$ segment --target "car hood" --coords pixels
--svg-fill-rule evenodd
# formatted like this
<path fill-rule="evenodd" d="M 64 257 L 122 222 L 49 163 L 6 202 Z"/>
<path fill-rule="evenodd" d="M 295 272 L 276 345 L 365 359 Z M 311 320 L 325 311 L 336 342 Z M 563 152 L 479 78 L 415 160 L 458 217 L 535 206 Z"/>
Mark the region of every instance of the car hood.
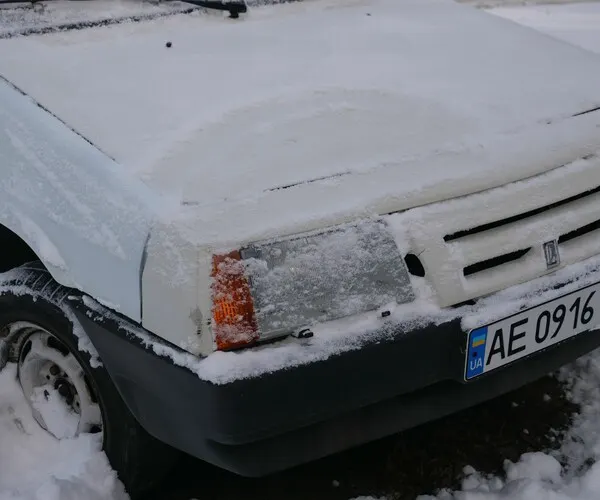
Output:
<path fill-rule="evenodd" d="M 214 16 L 180 15 L 146 22 L 0 40 L 0 73 L 158 192 L 171 194 L 203 220 L 238 210 L 237 218 L 256 228 L 255 220 L 268 215 L 272 227 L 306 220 L 325 220 L 337 214 L 392 211 L 493 187 L 547 171 L 600 149 L 596 109 L 600 104 L 600 57 L 479 10 L 447 0 L 327 0 L 254 9 L 241 23 Z"/>
<path fill-rule="evenodd" d="M 600 112 L 593 112 L 544 127 L 496 137 L 488 142 L 481 142 L 475 147 L 462 150 L 439 151 L 425 158 L 417 157 L 384 164 L 372 169 L 298 183 L 291 186 L 266 189 L 253 195 L 235 196 L 213 202 L 206 200 L 184 202 L 184 208 L 175 213 L 188 239 L 199 245 L 228 247 L 322 228 L 362 218 L 393 213 L 503 186 L 508 190 L 510 183 L 539 176 L 600 154 Z M 549 182 L 548 189 L 556 192 L 566 187 Z M 512 201 L 510 211 L 516 213 L 523 210 Z"/>

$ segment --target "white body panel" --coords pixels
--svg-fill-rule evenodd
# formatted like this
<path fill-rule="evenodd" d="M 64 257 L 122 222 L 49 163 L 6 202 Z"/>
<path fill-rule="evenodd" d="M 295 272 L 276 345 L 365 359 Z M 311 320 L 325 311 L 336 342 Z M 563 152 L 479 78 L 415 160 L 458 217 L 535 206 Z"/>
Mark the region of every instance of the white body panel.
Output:
<path fill-rule="evenodd" d="M 410 243 L 410 251 L 420 256 L 427 272 L 427 278 L 435 290 L 438 305 L 450 306 L 483 296 L 555 271 L 547 267 L 543 251 L 543 243 L 558 240 L 561 236 L 600 220 L 600 192 L 531 216 L 449 241 L 444 241 L 444 236 L 501 221 L 567 200 L 600 186 L 600 156 L 595 155 L 549 173 L 504 187 L 414 209 L 401 214 L 395 224 L 405 225 Z M 600 247 L 600 231 L 596 230 L 570 241 L 560 244 L 561 267 L 576 263 L 598 254 Z M 466 276 L 462 272 L 468 266 L 509 253 L 529 248 L 532 249 L 520 259 Z"/>
<path fill-rule="evenodd" d="M 254 242 L 432 204 L 430 225 L 407 215 L 403 251 L 428 250 L 424 256 L 439 305 L 456 303 L 545 273 L 534 266 L 529 273 L 497 275 L 481 284 L 467 283 L 456 274 L 467 260 L 488 255 L 491 248 L 511 249 L 510 237 L 501 233 L 451 254 L 438 241 L 448 225 L 464 228 L 474 215 L 485 219 L 486 202 L 446 205 L 444 201 L 545 174 L 600 151 L 600 111 L 580 115 L 600 105 L 600 57 L 451 0 L 324 0 L 252 10 L 250 17 L 237 23 L 214 16 L 176 16 L 148 22 L 0 40 L 0 73 L 116 160 L 115 163 L 22 96 L 0 109 L 0 117 L 17 131 L 21 119 L 31 120 L 35 144 L 47 142 L 58 160 L 36 162 L 4 134 L 11 175 L 23 164 L 29 169 L 17 190 L 4 180 L 2 220 L 41 254 L 59 281 L 75 285 L 143 324 L 146 328 L 193 352 L 208 352 L 213 346 L 206 329 L 210 317 L 209 266 L 211 253 Z M 489 192 L 495 218 L 509 217 L 534 205 L 533 191 L 515 191 L 498 202 L 496 190 Z M 588 177 L 573 177 L 572 185 L 542 180 L 544 196 L 554 200 L 596 181 L 597 163 L 591 165 Z M 535 245 L 546 238 L 547 226 L 519 228 L 522 238 L 530 231 Z M 575 262 L 589 255 L 591 245 L 568 254 L 564 262 Z M 164 211 L 141 186 L 174 202 Z M 143 248 L 152 224 L 145 263 Z M 591 214 L 584 206 L 581 221 Z"/>
<path fill-rule="evenodd" d="M 0 79 L 0 222 L 21 237 L 37 254 L 55 278 L 62 284 L 83 290 L 103 302 L 136 321 L 140 321 L 140 278 L 142 254 L 150 226 L 150 214 L 144 199 L 147 190 L 136 180 L 124 174 L 114 162 L 6 82 Z"/>

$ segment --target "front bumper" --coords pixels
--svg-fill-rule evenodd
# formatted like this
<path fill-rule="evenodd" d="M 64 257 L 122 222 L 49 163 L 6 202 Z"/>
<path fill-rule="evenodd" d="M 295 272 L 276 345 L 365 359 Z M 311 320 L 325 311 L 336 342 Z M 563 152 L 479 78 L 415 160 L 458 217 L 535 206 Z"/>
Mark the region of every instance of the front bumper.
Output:
<path fill-rule="evenodd" d="M 386 436 L 479 403 L 524 385 L 600 346 L 598 330 L 581 334 L 527 358 L 468 383 L 463 381 L 465 338 L 460 319 L 397 334 L 321 361 L 219 385 L 202 380 L 190 370 L 176 365 L 178 359 L 157 355 L 146 341 L 151 334 L 131 325 L 126 326 L 129 331 L 136 329 L 139 336 L 124 333 L 122 321 L 109 319 L 113 314 L 99 315 L 98 310 L 88 311 L 84 301 L 73 300 L 74 311 L 131 411 L 146 430 L 159 439 L 198 458 L 245 476 L 260 476 L 290 467 Z"/>

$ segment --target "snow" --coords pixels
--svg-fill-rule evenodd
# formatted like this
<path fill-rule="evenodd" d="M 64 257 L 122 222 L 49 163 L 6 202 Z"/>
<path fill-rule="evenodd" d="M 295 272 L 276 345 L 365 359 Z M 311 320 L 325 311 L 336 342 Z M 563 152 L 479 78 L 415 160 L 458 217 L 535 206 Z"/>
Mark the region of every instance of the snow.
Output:
<path fill-rule="evenodd" d="M 91 366 L 94 368 L 102 366 L 98 352 L 86 334 L 77 318 L 70 309 L 47 295 L 43 297 L 61 309 L 67 318 L 72 322 L 73 328 L 73 333 L 78 339 L 78 347 L 81 352 L 87 353 L 90 357 L 89 361 Z M 0 288 L 0 294 L 9 293 L 16 295 L 20 295 L 24 293 L 32 294 L 30 289 L 24 287 L 23 284 L 27 279 L 29 273 L 29 269 L 25 267 L 10 271 L 2 274 L 2 280 L 4 284 Z M 0 337 L 0 372 L 6 360 L 3 356 L 4 341 Z M 35 298 L 42 296 L 43 290 L 33 294 Z"/>
<path fill-rule="evenodd" d="M 365 223 L 338 228 L 334 231 L 253 247 L 244 251 L 246 269 L 251 281 L 251 287 L 257 312 L 256 317 L 261 332 L 288 331 L 376 309 L 390 303 L 403 303 L 412 301 L 414 296 L 395 241 L 382 223 Z"/>
<path fill-rule="evenodd" d="M 57 390 L 52 385 L 48 384 L 47 385 L 34 388 L 34 394 L 31 402 L 34 409 L 40 414 L 48 429 L 53 435 L 60 439 L 67 438 L 72 438 L 76 436 L 79 419 L 76 413 L 67 405 L 64 402 Z"/>
<path fill-rule="evenodd" d="M 568 117 L 599 104 L 600 60 L 584 51 L 449 0 L 360 0 L 349 5 L 345 0 L 326 0 L 255 9 L 242 23 L 199 14 L 163 18 L 153 21 L 1 41 L 0 72 L 151 186 L 188 204 L 188 212 L 201 223 L 212 220 L 222 233 L 226 227 L 234 237 L 240 228 L 256 229 L 273 213 L 283 212 L 270 226 L 277 229 L 296 218 L 305 222 L 334 212 L 379 211 L 393 203 L 392 210 L 488 188 L 545 171 L 599 147 L 595 127 L 599 119 L 592 116 L 569 122 Z M 246 213 L 253 218 L 234 225 L 222 214 Z M 210 226 L 207 232 L 194 227 L 189 233 L 220 237 Z M 537 162 L 522 158 L 524 150 L 536 150 Z M 241 202 L 236 205 L 214 205 L 232 197 Z M 299 183 L 298 189 L 270 190 Z M 167 39 L 173 42 L 171 50 L 163 47 Z M 315 205 L 305 210 L 309 198 Z"/>
<path fill-rule="evenodd" d="M 427 294 L 427 290 L 419 290 L 419 298 L 412 303 L 395 306 L 389 317 L 383 319 L 378 311 L 313 326 L 314 337 L 301 341 L 290 339 L 263 347 L 230 352 L 214 352 L 200 362 L 192 357 L 183 357 L 174 351 L 171 355 L 176 363 L 186 366 L 201 378 L 216 384 L 227 383 L 237 379 L 249 378 L 287 368 L 325 360 L 334 355 L 357 349 L 366 343 L 385 339 L 402 331 L 406 331 L 432 324 L 439 325 L 462 316 L 462 327 L 466 330 L 487 324 L 525 309 L 594 283 L 600 281 L 600 258 L 596 257 L 564 269 L 552 275 L 509 288 L 480 300 L 476 305 L 447 309 L 439 308 Z M 553 288 L 559 283 L 569 283 L 560 289 Z M 420 284 L 424 289 L 426 284 L 422 280 Z"/>
<path fill-rule="evenodd" d="M 217 351 L 203 358 L 175 349 L 171 345 L 127 324 L 88 296 L 83 299 L 87 306 L 97 314 L 96 319 L 108 317 L 119 325 L 124 334 L 135 336 L 160 356 L 168 357 L 177 365 L 187 368 L 203 380 L 216 384 L 226 384 L 236 380 L 255 377 L 283 369 L 326 360 L 332 356 L 360 348 L 366 343 L 375 342 L 398 335 L 402 332 L 433 324 L 439 325 L 462 317 L 462 326 L 465 331 L 487 324 L 600 281 L 600 257 L 597 256 L 561 269 L 552 274 L 506 289 L 478 300 L 476 304 L 453 308 L 440 308 L 435 302 L 432 290 L 424 279 L 412 279 L 417 297 L 415 301 L 389 308 L 391 314 L 383 319 L 380 310 L 315 325 L 311 328 L 315 335 L 308 339 L 289 338 L 275 343 L 244 350 L 227 352 Z"/>
<path fill-rule="evenodd" d="M 504 477 L 487 477 L 470 467 L 466 469 L 461 492 L 443 491 L 434 496 L 420 496 L 420 500 L 595 500 L 600 497 L 600 417 L 600 352 L 596 351 L 561 370 L 559 378 L 567 384 L 567 395 L 571 401 L 581 405 L 581 411 L 575 418 L 558 451 L 550 453 L 525 453 L 517 463 L 506 462 Z M 600 3 L 588 4 L 549 6 L 533 6 L 514 8 L 497 8 L 492 12 L 578 44 L 600 54 Z M 545 402 L 549 396 L 544 395 Z"/>
<path fill-rule="evenodd" d="M 12 5 L 0 5 L 0 38 L 12 36 L 34 30 L 57 28 L 71 24 L 133 19 L 150 18 L 190 9 L 189 5 L 176 1 L 165 3 L 160 3 L 143 2 L 139 0 L 130 0 L 96 1 L 83 4 L 73 4 L 64 0 L 57 0 L 31 8 L 25 5 L 21 5 L 16 8 Z"/>
<path fill-rule="evenodd" d="M 3 166 L 0 182 L 0 214 L 3 224 L 27 241 L 60 284 L 82 289 L 97 296 L 110 298 L 112 302 L 120 306 L 120 312 L 138 320 L 140 315 L 139 267 L 140 260 L 148 235 L 154 197 L 149 190 L 108 157 L 96 149 L 5 81 L 0 77 L 0 162 Z M 98 272 L 98 269 L 111 269 L 114 273 Z"/>
<path fill-rule="evenodd" d="M 215 248 L 229 250 L 261 240 L 291 235 L 388 213 L 392 213 L 435 202 L 467 195 L 540 174 L 570 163 L 576 159 L 600 152 L 600 139 L 597 130 L 600 120 L 600 113 L 589 113 L 571 121 L 563 120 L 543 128 L 481 139 L 473 149 L 464 144 L 454 150 L 440 150 L 427 156 L 419 156 L 381 165 L 357 174 L 342 176 L 323 182 L 305 183 L 289 189 L 264 192 L 253 197 L 232 191 L 229 199 L 224 202 L 189 204 L 163 223 L 177 225 L 186 240 L 208 250 Z M 519 206 L 510 206 L 505 210 L 520 211 Z"/>
<path fill-rule="evenodd" d="M 599 51 L 600 43 L 600 9 L 597 3 L 578 3 L 580 4 L 556 5 L 549 6 L 545 5 L 521 7 L 500 7 L 492 10 L 493 14 L 509 19 L 547 34 L 591 51 Z"/>
<path fill-rule="evenodd" d="M 74 439 L 57 440 L 41 428 L 32 417 L 29 408 L 16 381 L 16 368 L 11 363 L 0 374 L 0 500 L 127 500 L 127 496 L 117 478 L 116 473 L 112 471 L 96 437 L 92 435 L 82 435 Z"/>
<path fill-rule="evenodd" d="M 503 477 L 486 476 L 469 467 L 464 469 L 464 478 L 461 492 L 441 491 L 435 496 L 420 496 L 418 500 L 593 500 L 600 497 L 600 409 L 600 352 L 596 352 L 582 358 L 560 372 L 559 378 L 567 384 L 567 395 L 572 401 L 581 405 L 581 410 L 574 420 L 563 439 L 562 446 L 556 451 L 548 453 L 538 452 L 524 454 L 517 463 L 505 462 L 505 473 Z"/>
<path fill-rule="evenodd" d="M 428 297 L 428 291 L 424 282 L 418 283 L 420 299 L 412 306 L 398 306 L 386 323 L 372 313 L 350 321 L 341 320 L 316 331 L 313 339 L 289 342 L 285 341 L 267 348 L 255 349 L 240 353 L 217 353 L 201 361 L 190 355 L 180 353 L 163 344 L 153 344 L 154 351 L 163 355 L 172 356 L 174 361 L 195 371 L 201 378 L 217 383 L 221 383 L 278 369 L 324 359 L 343 350 L 358 348 L 368 335 L 376 330 L 384 337 L 392 325 L 416 326 L 430 320 L 439 323 L 464 315 L 468 318 L 463 324 L 465 328 L 495 319 L 596 281 L 600 280 L 600 258 L 595 258 L 563 270 L 552 276 L 541 278 L 532 283 L 517 286 L 484 299 L 475 307 L 468 306 L 451 311 L 439 310 Z M 28 404 L 23 398 L 15 380 L 15 367 L 9 364 L 0 374 L 0 500 L 123 500 L 127 497 L 100 448 L 100 444 L 93 435 L 83 435 L 73 439 L 58 441 L 40 428 L 31 417 Z M 466 500 L 534 499 L 571 500 L 596 500 L 600 495 L 600 463 L 588 465 L 588 459 L 598 460 L 600 453 L 600 354 L 594 353 L 563 370 L 560 376 L 568 385 L 569 397 L 582 406 L 581 414 L 575 419 L 559 451 L 552 454 L 539 452 L 524 455 L 518 463 L 506 463 L 506 473 L 504 477 L 488 477 L 472 469 L 467 469 L 462 492 L 441 492 L 435 497 L 421 497 L 443 500 L 455 499 Z M 224 126 L 222 122 L 229 126 L 245 118 L 251 121 L 258 116 L 254 111 L 254 104 L 261 101 L 260 91 L 254 94 L 248 91 L 252 98 L 239 100 L 240 81 L 235 79 L 227 81 L 211 78 L 210 66 L 218 63 L 208 57 L 205 67 L 197 58 L 190 66 L 194 68 L 206 68 L 204 77 L 179 82 L 180 88 L 170 84 L 158 85 L 150 91 L 173 96 L 168 101 L 176 112 L 175 116 L 162 114 L 152 105 L 148 105 L 149 115 L 140 116 L 140 121 L 147 120 L 147 124 L 140 123 L 141 129 L 131 128 L 132 124 L 124 120 L 122 126 L 129 131 L 134 130 L 140 133 L 127 147 L 106 137 L 104 145 L 110 145 L 134 166 L 143 178 L 145 162 L 166 155 L 186 157 L 194 151 L 193 147 L 184 152 L 171 150 L 172 142 L 156 141 L 157 123 L 153 116 L 160 116 L 165 119 L 159 130 L 168 129 L 175 123 L 183 123 L 183 135 L 193 137 L 204 124 L 207 117 L 227 115 L 227 120 L 216 119 L 209 136 L 214 137 L 229 133 L 231 129 Z M 200 53 L 204 58 L 219 45 L 205 42 L 206 53 L 199 49 L 205 36 L 214 37 L 216 33 L 231 33 L 233 28 L 220 24 L 214 26 L 211 21 L 192 19 L 177 19 L 157 21 L 149 27 L 139 26 L 122 26 L 113 29 L 114 38 L 107 50 L 120 57 L 107 59 L 106 64 L 118 64 L 123 70 L 122 78 L 127 78 L 129 62 L 136 58 L 135 53 L 145 44 L 162 43 L 164 36 L 155 32 L 158 25 L 171 33 L 181 33 L 181 38 L 175 40 L 173 50 L 182 46 L 182 54 L 173 57 L 177 59 Z M 68 95 L 72 102 L 72 109 L 63 102 L 61 111 L 77 120 L 84 127 L 94 127 L 86 120 L 95 113 L 103 118 L 123 116 L 116 112 L 123 103 L 118 98 L 110 102 L 110 107 L 106 108 L 107 101 L 100 99 L 89 99 L 89 91 L 98 96 L 103 93 L 93 80 L 97 80 L 97 85 L 105 84 L 106 94 L 117 91 L 108 78 L 100 78 L 92 72 L 81 72 L 74 63 L 72 68 L 65 68 L 68 75 L 83 79 L 78 86 L 80 93 Z M 369 120 L 372 116 L 364 100 L 366 94 L 361 91 L 352 93 L 336 92 L 327 94 L 315 108 L 305 110 L 306 89 L 300 89 L 297 99 L 289 110 L 288 117 L 300 116 L 294 123 L 300 123 L 306 115 L 325 116 L 320 130 L 333 130 L 352 115 L 344 106 L 344 98 L 360 111 L 355 115 Z M 15 45 L 4 45 L 7 41 L 1 42 L 3 56 L 0 66 L 5 63 L 23 78 L 45 71 L 44 67 L 55 63 L 55 57 L 40 44 L 25 39 L 9 41 Z M 557 99 L 551 115 L 582 110 L 579 106 L 588 106 L 594 99 L 598 72 L 594 69 L 589 69 L 590 81 L 576 83 L 581 74 L 569 76 L 567 70 L 552 75 L 556 76 L 554 90 L 561 99 Z M 452 110 L 435 107 L 439 103 L 428 101 L 437 116 L 449 118 L 439 132 L 440 151 L 444 150 L 443 143 L 447 146 L 445 154 L 456 155 L 462 150 L 478 144 L 479 138 L 469 134 L 480 125 L 470 121 L 471 117 L 461 117 L 456 121 L 456 109 Z M 553 14 L 549 7 L 536 7 L 529 10 L 510 11 L 504 10 L 495 12 L 503 16 L 522 16 L 520 21 L 531 24 L 554 35 L 576 41 L 586 48 L 595 48 L 588 43 L 593 37 L 565 34 L 563 29 L 553 24 L 559 22 L 559 15 Z M 74 36 L 62 34 L 53 35 L 45 39 L 58 46 L 63 46 L 64 51 L 56 51 L 57 57 L 65 61 L 74 61 L 69 56 L 94 55 L 93 50 L 99 32 L 92 30 Z M 225 85 L 230 102 L 226 104 L 232 108 L 226 112 L 220 107 L 224 102 L 219 102 L 218 110 L 212 109 L 209 100 L 204 101 L 205 110 L 189 105 L 193 90 L 199 83 L 206 84 Z M 558 57 L 570 64 L 577 61 L 590 67 L 595 67 L 594 56 L 586 55 L 584 51 L 558 43 L 544 42 L 552 54 L 546 62 L 540 62 L 540 69 L 554 67 Z M 274 34 L 289 33 L 296 23 L 287 16 L 287 12 L 302 13 L 306 8 L 308 21 L 317 31 L 319 27 L 318 17 L 325 13 L 317 9 L 316 16 L 312 6 L 297 5 L 281 7 L 274 16 L 283 13 L 276 24 L 281 26 Z M 405 38 L 400 41 L 408 45 L 422 33 L 431 35 L 432 23 L 408 19 L 403 27 Z M 466 106 L 467 110 L 472 106 L 471 111 L 491 95 L 483 89 L 468 86 L 464 89 L 454 89 L 456 98 L 469 94 L 473 96 L 473 102 Z M 284 132 L 279 133 L 277 124 L 269 125 L 268 115 L 259 116 L 263 128 L 252 132 L 265 134 L 262 140 L 283 140 L 286 136 Z M 500 105 L 509 101 L 506 93 L 497 103 L 498 122 L 495 126 L 507 125 L 505 119 L 513 118 L 523 109 Z M 514 27 L 507 30 L 515 41 L 508 43 L 523 44 L 529 41 L 534 44 L 542 43 L 540 39 L 523 28 Z M 33 403 L 49 415 L 57 415 L 61 408 L 53 405 L 54 400 L 51 392 L 48 399 L 38 399 Z M 587 89 L 589 99 L 575 104 L 567 95 L 573 85 Z M 593 130 L 593 122 L 584 120 L 586 126 L 580 129 L 566 125 L 558 129 L 553 139 L 558 138 L 569 128 L 575 134 Z M 484 18 L 485 13 L 473 14 L 466 9 L 453 11 L 450 7 L 448 12 L 465 17 L 474 23 Z M 338 8 L 330 9 L 336 14 L 327 18 L 329 26 L 337 26 L 337 16 L 344 18 L 353 8 L 343 9 Z M 169 74 L 170 63 L 165 59 L 165 54 L 159 54 L 155 69 L 162 74 Z M 402 96 L 386 101 L 396 103 L 395 111 L 407 110 L 414 115 L 414 110 L 406 107 L 409 100 Z M 537 108 L 530 114 L 524 112 L 516 121 L 524 127 L 532 123 L 519 122 L 521 118 L 534 121 L 542 117 Z M 245 55 L 252 61 L 256 73 L 260 73 L 264 61 L 259 54 Z M 456 123 L 463 124 L 467 133 L 457 139 L 448 128 Z M 586 6 L 582 18 L 584 22 L 600 10 L 599 4 Z M 501 81 L 511 89 L 523 88 L 522 83 L 518 78 L 512 84 L 509 80 L 515 75 L 506 75 Z M 439 82 L 434 80 L 423 88 L 423 93 L 430 93 L 429 97 L 439 90 Z M 18 66 L 18 59 L 25 49 L 30 50 L 30 64 Z M 447 179 L 451 174 L 441 168 L 435 171 L 436 180 Z M 269 14 L 259 12 L 254 23 L 260 25 L 268 20 Z M 398 78 L 414 83 L 414 75 L 409 72 L 402 72 Z M 421 122 L 415 120 L 415 130 L 419 130 L 432 115 L 424 114 Z M 267 96 L 267 107 L 277 111 L 278 101 Z M 376 109 L 382 109 L 383 105 L 378 96 L 368 103 Z M 358 119 L 353 139 L 361 139 L 362 125 Z M 409 182 L 405 192 L 418 190 L 423 184 Z M 553 285 L 562 281 L 571 281 L 568 285 L 560 290 L 553 290 Z M 82 101 L 99 108 L 81 111 L 79 107 Z M 138 44 L 129 37 L 133 33 L 141 33 L 143 41 Z M 180 119 L 188 115 L 189 107 L 198 115 L 192 120 Z M 149 156 L 136 160 L 132 154 L 141 151 L 147 152 Z M 148 97 L 141 86 L 134 89 L 141 99 Z M 570 18 L 575 18 L 577 6 L 571 6 L 567 11 Z M 327 114 L 326 100 L 333 95 L 331 113 Z M 195 31 L 196 22 L 205 23 L 201 35 Z M 272 179 L 282 184 L 293 180 L 284 176 Z M 107 129 L 106 122 L 97 130 L 88 129 L 100 135 Z M 177 141 L 182 129 L 174 127 L 176 133 L 168 139 Z M 251 91 L 254 76 L 250 74 L 250 82 L 240 82 Z M 46 247 L 50 257 L 58 261 L 60 255 L 53 254 L 52 247 Z M 453 24 L 452 19 L 445 16 L 443 25 L 450 28 Z M 458 108 L 465 106 L 465 99 L 458 99 L 453 103 Z M 338 188 L 340 179 L 328 179 L 334 189 Z M 384 31 L 389 27 L 384 22 L 377 26 L 387 35 L 391 33 Z M 301 134 L 305 129 L 291 127 L 286 130 Z M 37 87 L 30 81 L 34 93 L 43 92 L 42 86 Z M 198 186 L 186 179 L 190 191 L 194 191 Z M 423 153 L 418 148 L 410 152 L 417 158 Z M 235 25 L 235 29 L 241 28 L 242 37 L 248 35 L 242 25 Z M 354 8 L 358 12 L 362 12 L 363 5 L 359 1 Z M 492 80 L 498 76 L 489 65 L 490 72 L 489 76 Z M 437 50 L 443 46 L 438 40 L 431 46 Z M 251 142 L 255 137 L 250 135 L 244 138 L 244 144 Z M 331 174 L 343 174 L 338 164 Z M 47 72 L 49 78 L 57 78 L 58 72 Z M 519 59 L 522 53 L 513 51 L 511 57 Z M 358 170 L 366 168 L 363 163 L 352 167 Z M 472 174 L 475 170 L 463 170 L 459 173 L 464 176 L 466 172 Z M 103 61 L 104 52 L 102 48 L 97 56 Z M 260 29 L 256 29 L 257 36 L 266 36 Z M 541 81 L 549 82 L 547 74 L 541 77 Z M 424 68 L 417 65 L 414 70 L 424 72 Z M 206 173 L 199 168 L 199 180 Z M 244 44 L 238 43 L 236 50 L 245 48 Z M 342 71 L 339 75 L 342 79 L 349 76 Z M 416 3 L 406 2 L 417 11 Z M 378 149 L 389 143 L 376 143 Z M 147 66 L 151 58 L 142 57 Z M 445 84 L 452 87 L 452 80 L 446 80 Z M 457 60 L 451 58 L 447 64 L 454 64 Z M 408 143 L 416 136 L 408 134 Z M 527 61 L 524 56 L 520 61 L 524 66 Z M 482 45 L 489 43 L 483 35 Z M 287 159 L 282 152 L 278 152 L 283 160 Z M 531 92 L 527 98 L 537 99 Z M 497 26 L 491 20 L 488 27 Z M 417 170 L 413 169 L 413 174 L 416 181 Z M 283 86 L 282 91 L 294 90 Z M 592 139 L 592 143 L 597 148 L 599 144 Z M 65 434 L 69 434 L 69 428 L 64 427 Z M 367 75 L 362 83 L 370 81 Z M 195 143 L 206 145 L 211 141 Z M 152 177 L 153 171 L 144 171 Z M 295 48 L 283 44 L 285 49 Z M 307 211 L 311 216 L 311 208 L 307 206 Z M 495 177 L 493 182 L 499 182 L 499 177 Z M 535 293 L 540 287 L 544 292 Z M 229 67 L 228 63 L 217 67 Z M 383 181 L 378 187 L 386 187 Z M 155 182 L 164 182 L 164 177 Z M 83 342 L 84 334 L 79 330 Z M 130 330 L 130 334 L 141 335 Z M 293 60 L 293 53 L 287 57 Z M 310 177 L 317 172 L 310 171 Z M 337 116 L 341 121 L 332 120 Z M 121 133 L 117 129 L 116 138 Z M 386 160 L 385 155 L 379 161 Z M 137 71 L 133 66 L 131 72 Z"/>

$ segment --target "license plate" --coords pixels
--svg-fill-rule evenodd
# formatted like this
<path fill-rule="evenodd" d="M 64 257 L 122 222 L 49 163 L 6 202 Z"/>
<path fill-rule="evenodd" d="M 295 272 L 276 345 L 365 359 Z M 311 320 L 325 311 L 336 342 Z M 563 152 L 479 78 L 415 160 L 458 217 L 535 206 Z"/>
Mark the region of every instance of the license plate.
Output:
<path fill-rule="evenodd" d="M 468 337 L 465 371 L 465 380 L 469 380 L 494 370 L 600 325 L 600 282 L 560 297 L 485 326 L 470 331 Z"/>

